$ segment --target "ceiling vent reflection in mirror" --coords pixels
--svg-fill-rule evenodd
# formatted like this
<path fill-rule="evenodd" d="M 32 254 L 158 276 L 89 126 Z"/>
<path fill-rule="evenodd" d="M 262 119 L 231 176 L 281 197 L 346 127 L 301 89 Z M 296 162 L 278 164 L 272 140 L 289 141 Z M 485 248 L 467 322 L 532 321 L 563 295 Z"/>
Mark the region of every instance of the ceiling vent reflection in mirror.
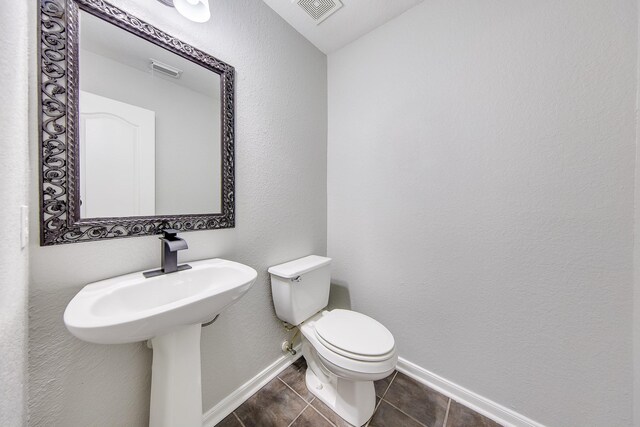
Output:
<path fill-rule="evenodd" d="M 166 64 L 152 58 L 150 58 L 150 69 L 153 71 L 158 72 L 173 78 L 178 79 L 180 78 L 183 71 L 182 70 Z"/>
<path fill-rule="evenodd" d="M 343 6 L 342 2 L 339 0 L 293 0 L 313 19 L 319 24 L 329 17 Z"/>

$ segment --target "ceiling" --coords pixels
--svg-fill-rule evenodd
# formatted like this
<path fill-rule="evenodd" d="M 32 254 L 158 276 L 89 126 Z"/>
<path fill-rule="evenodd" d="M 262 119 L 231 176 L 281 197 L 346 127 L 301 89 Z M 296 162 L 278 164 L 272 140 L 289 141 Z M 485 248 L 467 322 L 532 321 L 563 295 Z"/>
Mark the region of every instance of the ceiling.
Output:
<path fill-rule="evenodd" d="M 80 11 L 80 37 L 79 46 L 81 50 L 89 51 L 149 74 L 153 78 L 159 78 L 212 98 L 218 100 L 220 95 L 220 82 L 219 75 L 187 59 L 120 28 L 87 12 Z M 152 73 L 149 66 L 151 59 L 153 59 L 182 71 L 180 78 L 176 79 L 157 73 Z"/>
<path fill-rule="evenodd" d="M 342 0 L 343 6 L 319 24 L 314 21 L 305 10 L 298 5 L 298 0 L 262 0 L 319 49 L 326 54 L 337 50 L 406 11 L 424 0 Z"/>

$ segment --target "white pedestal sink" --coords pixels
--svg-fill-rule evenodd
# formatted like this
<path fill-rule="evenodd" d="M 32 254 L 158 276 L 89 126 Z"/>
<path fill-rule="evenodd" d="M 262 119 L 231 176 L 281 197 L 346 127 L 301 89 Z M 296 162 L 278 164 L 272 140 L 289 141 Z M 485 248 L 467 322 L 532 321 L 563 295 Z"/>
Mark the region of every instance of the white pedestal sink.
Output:
<path fill-rule="evenodd" d="M 134 273 L 97 282 L 85 286 L 69 303 L 64 314 L 64 322 L 71 333 L 84 341 L 102 344 L 115 344 L 151 340 L 153 351 L 150 421 L 150 427 L 202 427 L 202 415 L 200 345 L 200 334 L 201 324 L 210 320 L 246 293 L 255 281 L 257 273 L 253 268 L 234 262 L 221 259 L 212 259 L 189 263 L 192 269 L 146 279 L 141 272 Z"/>

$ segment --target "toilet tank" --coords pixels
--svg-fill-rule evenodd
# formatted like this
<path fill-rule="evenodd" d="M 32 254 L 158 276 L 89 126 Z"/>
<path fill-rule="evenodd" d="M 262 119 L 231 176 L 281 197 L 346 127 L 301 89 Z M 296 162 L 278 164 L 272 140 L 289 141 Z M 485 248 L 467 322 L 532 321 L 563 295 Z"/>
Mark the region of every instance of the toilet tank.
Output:
<path fill-rule="evenodd" d="M 298 325 L 327 306 L 329 297 L 330 283 L 330 258 L 313 255 L 268 268 L 271 278 L 272 295 L 277 317 L 293 325 Z"/>

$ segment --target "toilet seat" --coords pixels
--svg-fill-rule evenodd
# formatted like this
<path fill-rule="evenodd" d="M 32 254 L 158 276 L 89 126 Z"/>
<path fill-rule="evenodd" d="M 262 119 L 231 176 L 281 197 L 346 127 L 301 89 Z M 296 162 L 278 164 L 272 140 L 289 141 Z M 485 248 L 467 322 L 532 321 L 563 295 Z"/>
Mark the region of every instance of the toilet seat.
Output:
<path fill-rule="evenodd" d="M 340 309 L 335 309 L 329 312 L 324 312 L 322 317 L 315 322 L 315 332 L 318 339 L 325 347 L 339 354 L 352 359 L 373 362 L 386 360 L 390 358 L 395 349 L 395 341 L 390 331 L 375 319 L 358 312 Z"/>
<path fill-rule="evenodd" d="M 340 349 L 325 341 L 316 333 L 316 337 L 321 344 L 328 349 L 336 353 L 351 359 L 357 360 L 365 362 L 375 362 L 384 361 L 388 359 L 392 356 L 395 351 L 395 348 L 388 352 L 384 354 L 377 356 L 368 356 L 356 353 L 353 353 Z"/>

